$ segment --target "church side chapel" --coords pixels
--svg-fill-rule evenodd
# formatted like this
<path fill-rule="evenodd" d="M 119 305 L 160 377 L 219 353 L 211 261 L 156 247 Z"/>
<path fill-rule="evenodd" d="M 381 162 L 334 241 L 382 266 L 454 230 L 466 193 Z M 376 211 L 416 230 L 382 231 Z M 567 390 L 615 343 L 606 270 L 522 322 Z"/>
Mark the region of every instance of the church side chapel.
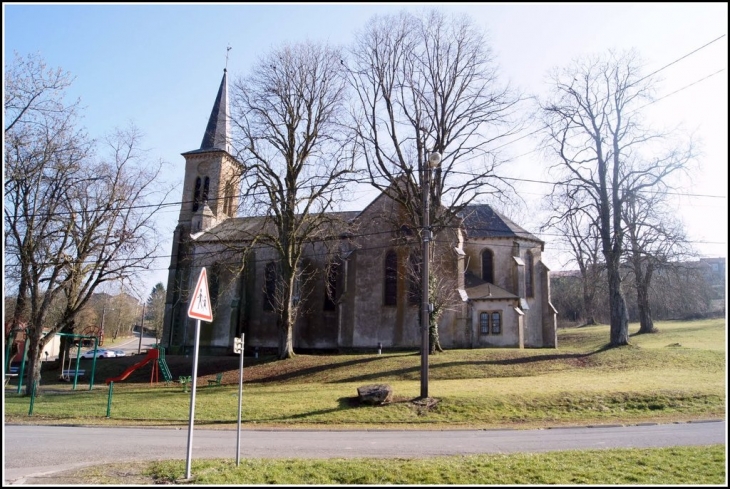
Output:
<path fill-rule="evenodd" d="M 228 146 L 229 134 L 227 83 L 225 70 L 200 148 L 183 153 L 185 168 L 182 202 L 174 239 L 169 271 L 162 343 L 172 354 L 193 351 L 195 320 L 187 317 L 188 301 L 203 266 L 206 270 L 214 320 L 200 328 L 200 353 L 230 355 L 235 337 L 245 334 L 246 349 L 278 347 L 275 305 L 277 264 L 275 250 L 255 243 L 254 237 L 265 221 L 258 217 L 236 217 L 241 167 Z M 414 232 L 402 224 L 402 212 L 386 190 L 361 211 L 332 213 L 332 236 L 338 236 L 336 243 L 312 244 L 303 260 L 298 305 L 300 313 L 293 329 L 294 351 L 420 348 L 421 336 L 419 323 L 421 290 L 419 274 L 421 248 Z M 439 319 L 439 341 L 443 348 L 521 347 L 557 347 L 556 311 L 550 301 L 549 270 L 540 259 L 545 243 L 487 205 L 469 205 L 458 214 L 459 227 L 442 230 L 433 245 L 432 269 L 438 270 L 445 308 Z"/>

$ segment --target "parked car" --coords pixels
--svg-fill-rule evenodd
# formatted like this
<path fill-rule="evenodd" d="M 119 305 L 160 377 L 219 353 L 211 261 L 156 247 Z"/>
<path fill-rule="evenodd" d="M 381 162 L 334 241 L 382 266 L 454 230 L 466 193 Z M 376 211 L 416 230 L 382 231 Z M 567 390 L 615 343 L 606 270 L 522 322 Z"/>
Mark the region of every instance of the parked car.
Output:
<path fill-rule="evenodd" d="M 119 349 L 115 349 L 113 350 L 109 350 L 115 352 L 115 356 L 120 357 L 126 356 L 126 352 L 123 350 Z"/>
<path fill-rule="evenodd" d="M 111 358 L 119 356 L 114 350 L 98 349 L 96 352 L 96 358 Z M 81 354 L 81 358 L 90 359 L 94 359 L 94 349 L 85 351 Z"/>

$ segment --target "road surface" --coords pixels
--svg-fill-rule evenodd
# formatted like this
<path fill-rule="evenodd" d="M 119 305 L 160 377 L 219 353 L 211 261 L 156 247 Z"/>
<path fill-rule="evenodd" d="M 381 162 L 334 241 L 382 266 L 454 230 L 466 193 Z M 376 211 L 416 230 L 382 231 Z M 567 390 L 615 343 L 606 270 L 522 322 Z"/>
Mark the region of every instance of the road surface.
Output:
<path fill-rule="evenodd" d="M 405 457 L 412 458 L 489 453 L 539 452 L 574 449 L 596 449 L 626 447 L 637 448 L 692 445 L 726 444 L 726 421 L 707 421 L 702 422 L 603 427 L 580 427 L 533 430 L 494 430 L 400 431 L 382 430 L 360 431 L 242 430 L 241 435 L 241 458 L 302 458 Z M 88 465 L 118 462 L 170 459 L 186 460 L 188 429 L 105 427 L 82 427 L 5 425 L 3 484 L 22 484 L 27 477 L 37 477 Z M 195 428 L 193 434 L 192 458 L 236 458 L 236 430 L 208 430 Z"/>

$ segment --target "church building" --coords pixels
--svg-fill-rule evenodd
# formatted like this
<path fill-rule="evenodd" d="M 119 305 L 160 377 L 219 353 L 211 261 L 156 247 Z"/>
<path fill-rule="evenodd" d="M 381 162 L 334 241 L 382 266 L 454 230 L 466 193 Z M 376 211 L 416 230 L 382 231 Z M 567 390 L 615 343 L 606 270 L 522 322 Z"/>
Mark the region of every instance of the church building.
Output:
<path fill-rule="evenodd" d="M 237 217 L 242 166 L 230 152 L 227 81 L 225 70 L 200 148 L 185 153 L 185 174 L 179 219 L 174 235 L 168 282 L 162 343 L 172 355 L 193 350 L 195 320 L 187 317 L 189 295 L 193 292 L 202 267 L 206 268 L 214 318 L 211 323 L 201 322 L 200 354 L 231 354 L 235 337 L 245 334 L 245 349 L 276 349 L 278 338 L 273 301 L 277 263 L 275 251 L 252 241 L 262 224 L 262 217 Z M 415 232 L 402 223 L 404 213 L 385 191 L 361 211 L 332 213 L 336 246 L 314 244 L 302 264 L 304 278 L 298 294 L 300 314 L 293 330 L 294 351 L 349 351 L 381 348 L 406 349 L 420 347 L 420 282 L 417 271 L 422 248 Z M 458 214 L 459 226 L 441 231 L 433 242 L 432 269 L 440 272 L 445 306 L 439 321 L 440 344 L 444 348 L 523 347 L 557 347 L 556 312 L 550 301 L 549 270 L 540 259 L 545 243 L 485 204 L 468 206 Z"/>

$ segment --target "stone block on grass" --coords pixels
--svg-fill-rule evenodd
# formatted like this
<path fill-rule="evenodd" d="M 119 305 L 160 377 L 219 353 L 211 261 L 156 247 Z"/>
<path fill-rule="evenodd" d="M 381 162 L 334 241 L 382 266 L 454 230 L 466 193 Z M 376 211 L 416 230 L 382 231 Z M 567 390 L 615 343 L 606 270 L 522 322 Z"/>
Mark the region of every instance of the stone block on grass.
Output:
<path fill-rule="evenodd" d="M 372 384 L 363 386 L 357 388 L 359 401 L 363 404 L 378 405 L 392 401 L 393 391 L 390 385 L 384 384 Z"/>

